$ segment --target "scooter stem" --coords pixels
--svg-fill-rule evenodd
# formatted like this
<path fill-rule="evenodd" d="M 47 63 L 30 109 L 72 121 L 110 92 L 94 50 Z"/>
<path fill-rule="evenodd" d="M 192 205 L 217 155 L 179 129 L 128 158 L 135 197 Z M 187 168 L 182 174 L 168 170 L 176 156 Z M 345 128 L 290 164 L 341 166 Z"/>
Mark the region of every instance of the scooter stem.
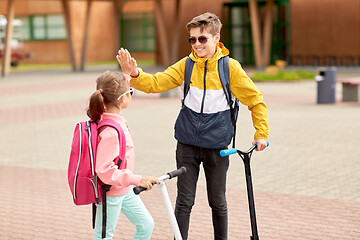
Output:
<path fill-rule="evenodd" d="M 172 227 L 175 237 L 176 240 L 182 240 L 182 238 L 179 227 L 178 226 L 177 221 L 175 217 L 174 212 L 168 193 L 165 183 L 162 180 L 158 185 L 161 191 L 163 199 L 166 209 L 168 215 L 170 220 L 170 223 Z"/>
<path fill-rule="evenodd" d="M 245 168 L 245 174 L 246 180 L 249 209 L 251 224 L 252 236 L 249 238 L 252 240 L 259 240 L 256 218 L 255 207 L 254 195 L 253 190 L 251 173 L 250 162 L 252 151 L 249 151 L 245 153 L 240 153 L 238 152 L 241 157 L 243 160 Z"/>

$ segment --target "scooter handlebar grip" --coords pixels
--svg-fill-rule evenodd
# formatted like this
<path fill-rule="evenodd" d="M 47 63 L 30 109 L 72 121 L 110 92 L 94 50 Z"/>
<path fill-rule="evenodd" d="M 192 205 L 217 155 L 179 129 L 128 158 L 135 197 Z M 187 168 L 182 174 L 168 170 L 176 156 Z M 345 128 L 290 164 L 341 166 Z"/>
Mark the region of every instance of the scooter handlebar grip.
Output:
<path fill-rule="evenodd" d="M 187 171 L 186 167 L 182 166 L 182 167 L 169 173 L 168 174 L 170 178 L 169 179 L 179 176 L 186 173 Z"/>
<path fill-rule="evenodd" d="M 146 190 L 147 190 L 147 188 L 141 187 L 134 187 L 133 190 L 136 195 L 137 195 Z"/>
<path fill-rule="evenodd" d="M 267 141 L 267 148 L 269 145 L 269 141 Z M 256 146 L 257 149 L 257 143 L 253 144 Z"/>
<path fill-rule="evenodd" d="M 221 149 L 220 154 L 222 157 L 237 153 L 237 149 L 236 148 L 232 148 L 230 149 L 222 150 Z"/>

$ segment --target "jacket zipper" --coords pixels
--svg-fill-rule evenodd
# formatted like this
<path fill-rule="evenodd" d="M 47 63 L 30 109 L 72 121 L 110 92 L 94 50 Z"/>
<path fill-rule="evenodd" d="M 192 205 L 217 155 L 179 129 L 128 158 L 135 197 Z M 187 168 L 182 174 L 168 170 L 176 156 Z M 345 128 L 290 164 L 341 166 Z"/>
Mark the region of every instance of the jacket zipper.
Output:
<path fill-rule="evenodd" d="M 97 204 L 99 204 L 99 196 L 97 186 L 97 176 L 94 176 L 94 177 L 90 179 L 94 189 L 95 199 Z"/>
<path fill-rule="evenodd" d="M 81 125 L 80 123 L 76 124 L 78 125 L 79 131 L 79 138 L 80 136 L 79 143 L 79 154 L 77 166 L 74 179 L 74 199 L 78 198 L 77 197 L 76 192 L 76 187 L 78 175 L 79 167 L 81 158 L 82 148 L 82 130 Z"/>
<path fill-rule="evenodd" d="M 201 124 L 203 115 L 203 111 L 205 99 L 206 93 L 206 75 L 208 70 L 207 65 L 208 60 L 206 60 L 205 63 L 204 77 L 203 79 L 204 87 L 204 91 L 201 105 L 200 118 L 197 129 L 195 145 L 197 144 L 197 142 L 199 134 Z"/>

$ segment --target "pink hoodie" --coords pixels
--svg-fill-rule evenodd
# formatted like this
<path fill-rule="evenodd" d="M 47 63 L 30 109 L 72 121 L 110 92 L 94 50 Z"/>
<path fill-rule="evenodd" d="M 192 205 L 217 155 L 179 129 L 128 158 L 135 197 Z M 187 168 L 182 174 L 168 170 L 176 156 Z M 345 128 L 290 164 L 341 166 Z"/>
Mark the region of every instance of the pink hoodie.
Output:
<path fill-rule="evenodd" d="M 133 174 L 135 157 L 134 146 L 129 130 L 126 123 L 126 119 L 121 116 L 121 115 L 109 113 L 104 113 L 101 117 L 101 119 L 112 119 L 119 122 L 125 134 L 126 142 L 126 150 L 124 168 L 125 169 L 119 170 L 113 161 L 119 156 L 119 142 L 117 132 L 113 127 L 105 127 L 99 131 L 98 144 L 96 156 L 96 172 L 103 183 L 113 186 L 107 194 L 109 196 L 120 196 L 128 192 L 132 185 L 139 186 L 142 176 Z"/>

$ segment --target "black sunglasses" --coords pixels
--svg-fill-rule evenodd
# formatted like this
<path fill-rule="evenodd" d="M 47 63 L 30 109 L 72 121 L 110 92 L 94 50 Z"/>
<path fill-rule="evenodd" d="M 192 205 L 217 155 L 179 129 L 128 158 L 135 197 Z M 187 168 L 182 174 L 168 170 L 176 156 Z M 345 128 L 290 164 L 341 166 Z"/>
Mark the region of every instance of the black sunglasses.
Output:
<path fill-rule="evenodd" d="M 198 43 L 205 44 L 206 44 L 208 40 L 209 39 L 205 36 L 201 36 L 197 38 L 195 37 L 190 37 L 188 40 L 188 42 L 192 45 L 193 45 L 198 41 L 200 42 Z"/>

